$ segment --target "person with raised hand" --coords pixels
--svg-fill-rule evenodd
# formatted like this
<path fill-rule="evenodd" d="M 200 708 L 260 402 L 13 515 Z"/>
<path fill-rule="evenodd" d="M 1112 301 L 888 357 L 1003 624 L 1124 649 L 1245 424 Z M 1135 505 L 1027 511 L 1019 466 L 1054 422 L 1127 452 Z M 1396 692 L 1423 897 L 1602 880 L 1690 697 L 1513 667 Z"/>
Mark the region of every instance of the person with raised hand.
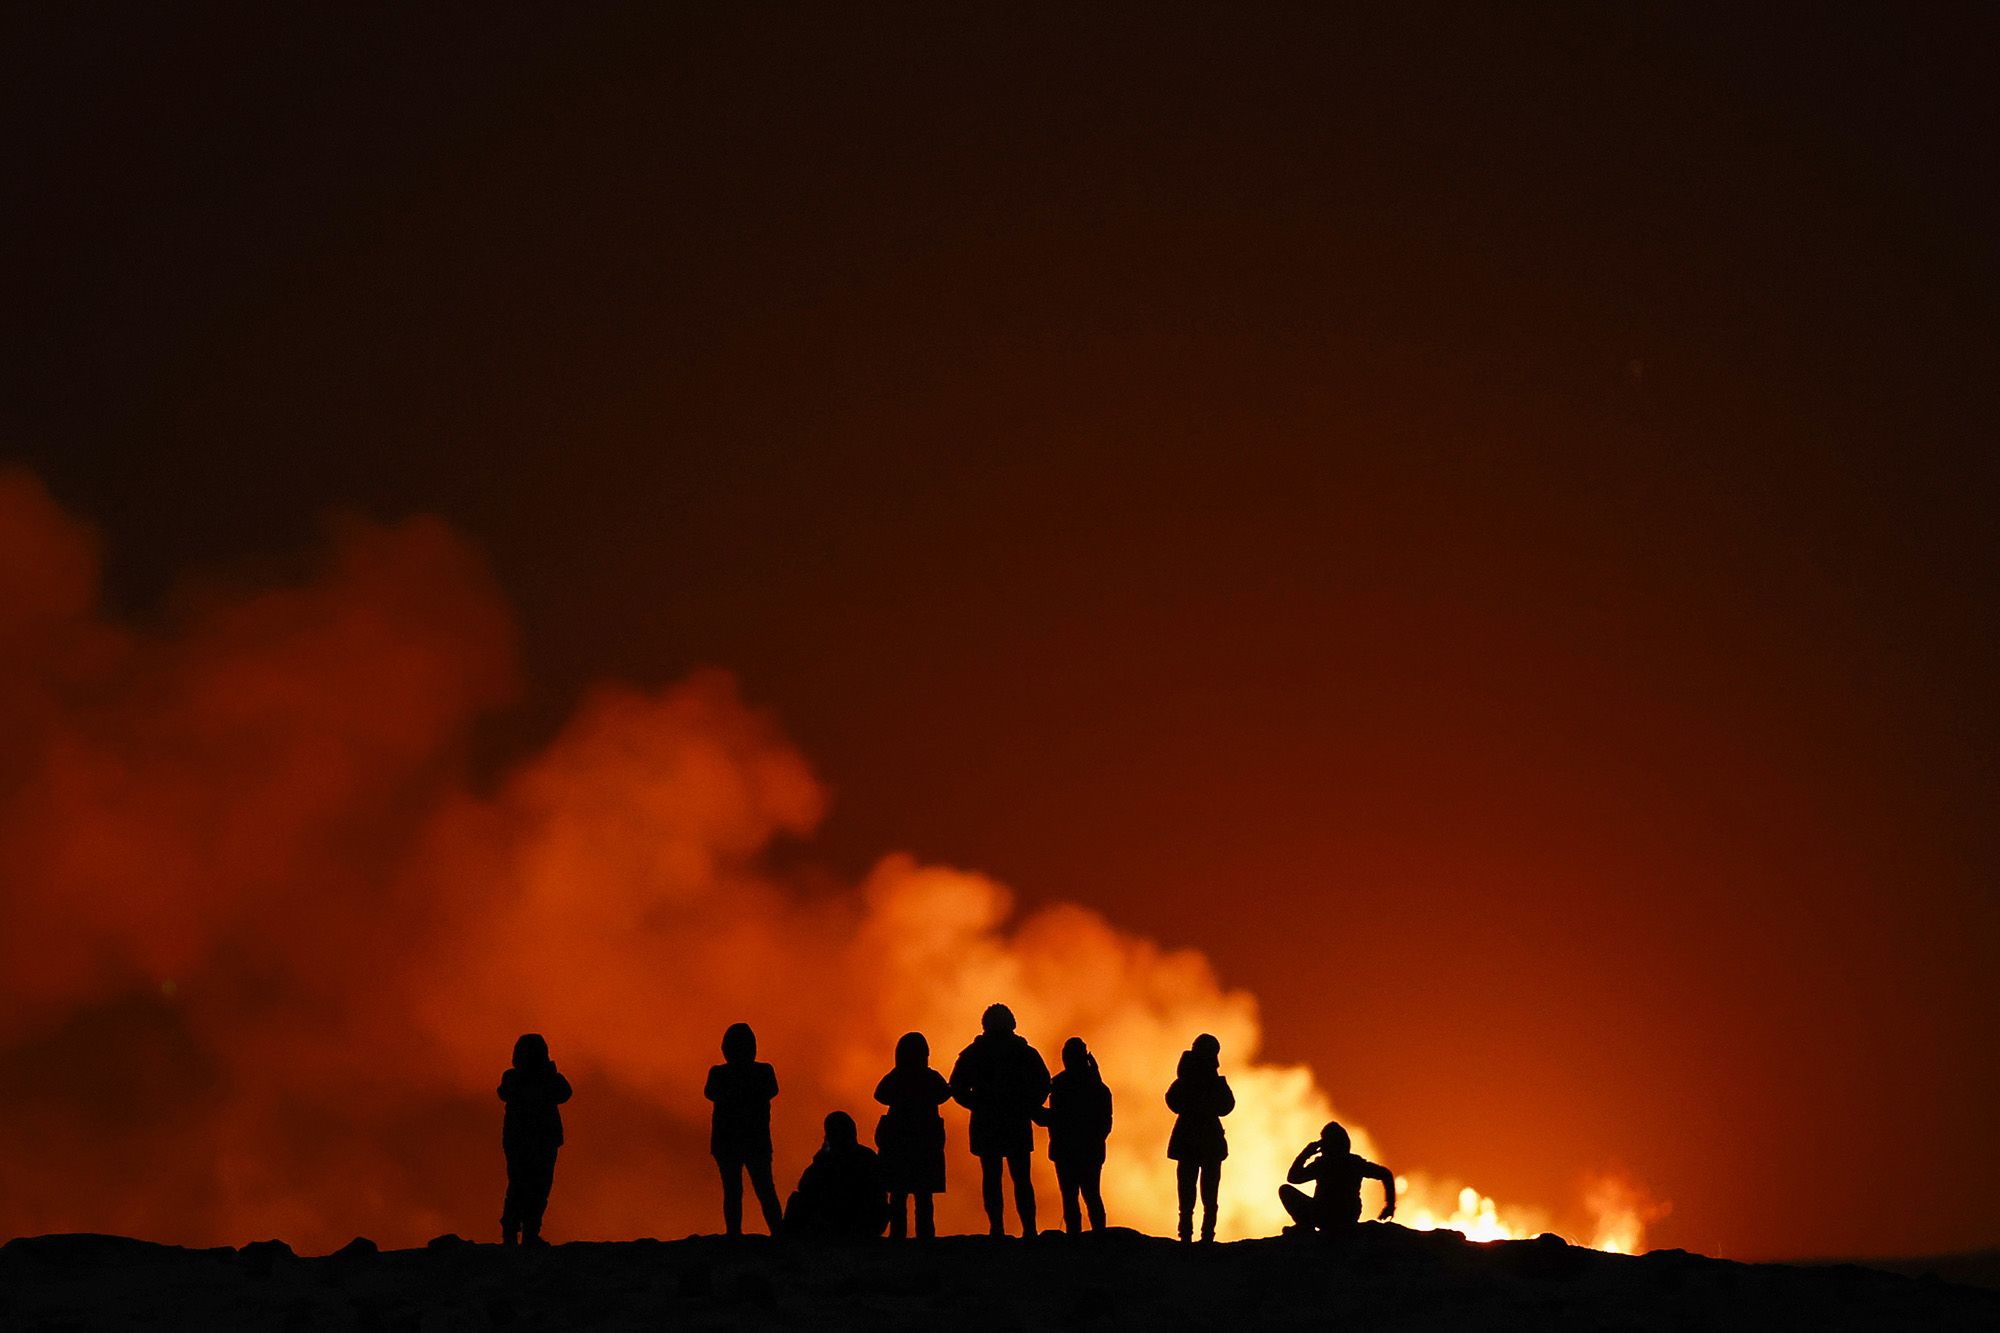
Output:
<path fill-rule="evenodd" d="M 1198 1186 L 1203 1207 L 1202 1242 L 1214 1241 L 1221 1166 L 1228 1153 L 1222 1118 L 1234 1111 L 1235 1099 L 1226 1079 L 1219 1073 L 1219 1040 L 1210 1034 L 1200 1034 L 1180 1058 L 1176 1077 L 1166 1093 L 1167 1106 L 1177 1114 L 1167 1155 L 1176 1162 L 1180 1241 L 1191 1240 L 1193 1208 Z"/>
<path fill-rule="evenodd" d="M 501 1221 L 504 1245 L 542 1246 L 541 1225 L 552 1188 L 557 1157 L 564 1138 L 559 1107 L 572 1097 L 571 1086 L 552 1061 L 546 1040 L 538 1033 L 520 1035 L 514 1046 L 511 1067 L 503 1072 L 497 1095 L 505 1104 L 502 1137 L 508 1180 Z"/>

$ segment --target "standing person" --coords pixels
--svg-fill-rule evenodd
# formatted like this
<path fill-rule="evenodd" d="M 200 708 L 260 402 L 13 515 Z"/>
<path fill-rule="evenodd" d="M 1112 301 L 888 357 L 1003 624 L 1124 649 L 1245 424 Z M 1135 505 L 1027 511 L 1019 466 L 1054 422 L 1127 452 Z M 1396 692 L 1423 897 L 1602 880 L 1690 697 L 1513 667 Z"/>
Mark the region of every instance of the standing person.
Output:
<path fill-rule="evenodd" d="M 1033 1149 L 1033 1115 L 1047 1097 L 1051 1079 L 1044 1059 L 1015 1030 L 1015 1017 L 1004 1004 L 989 1005 L 982 1017 L 982 1033 L 959 1054 L 950 1078 L 952 1097 L 971 1111 L 969 1135 L 971 1150 L 981 1160 L 983 1201 L 989 1221 L 989 1235 L 1005 1236 L 1001 1179 L 1003 1165 L 1013 1181 L 1016 1205 L 1024 1238 L 1035 1236 L 1035 1201 L 1029 1162 Z"/>
<path fill-rule="evenodd" d="M 1180 1059 L 1176 1077 L 1166 1094 L 1167 1105 L 1177 1116 L 1167 1155 L 1176 1162 L 1179 1211 L 1179 1239 L 1185 1242 L 1191 1239 L 1191 1222 L 1197 1183 L 1203 1206 L 1202 1242 L 1212 1242 L 1214 1237 L 1221 1165 L 1227 1156 L 1227 1142 L 1220 1119 L 1234 1111 L 1235 1099 L 1226 1079 L 1219 1074 L 1219 1041 L 1212 1035 L 1200 1034 Z"/>
<path fill-rule="evenodd" d="M 1106 1223 L 1100 1183 L 1113 1116 L 1113 1094 L 1101 1078 L 1096 1061 L 1082 1038 L 1072 1036 L 1062 1047 L 1063 1070 L 1052 1079 L 1047 1107 L 1035 1117 L 1049 1129 L 1049 1156 L 1056 1169 L 1066 1231 L 1075 1235 L 1083 1229 L 1079 1197 L 1087 1210 L 1091 1231 L 1101 1231 Z"/>
<path fill-rule="evenodd" d="M 855 1122 L 845 1111 L 835 1111 L 824 1118 L 824 1144 L 809 1164 L 789 1201 L 785 1216 L 786 1235 L 844 1241 L 880 1238 L 886 1219 L 883 1178 L 877 1153 L 859 1144 Z"/>
<path fill-rule="evenodd" d="M 1286 1232 L 1320 1232 L 1338 1241 L 1351 1234 L 1361 1215 L 1360 1185 L 1364 1178 L 1380 1181 L 1386 1198 L 1378 1220 L 1391 1220 L 1396 1210 L 1395 1176 L 1386 1168 L 1352 1153 L 1349 1133 L 1337 1122 L 1328 1122 L 1320 1139 L 1303 1147 L 1288 1171 L 1288 1183 L 1280 1186 L 1280 1200 L 1294 1223 Z M 1309 1196 L 1295 1186 L 1314 1182 L 1314 1194 Z"/>
<path fill-rule="evenodd" d="M 564 1139 L 559 1108 L 571 1098 L 572 1088 L 550 1058 L 547 1043 L 538 1033 L 519 1036 L 513 1050 L 512 1067 L 503 1072 L 497 1095 L 506 1104 L 502 1134 L 508 1181 L 502 1215 L 503 1243 L 511 1247 L 523 1241 L 532 1247 L 546 1244 L 539 1232 L 550 1194 L 559 1149 Z"/>
<path fill-rule="evenodd" d="M 929 1064 L 929 1045 L 921 1033 L 909 1032 L 897 1041 L 894 1066 L 878 1083 L 874 1098 L 888 1108 L 877 1124 L 876 1142 L 889 1199 L 889 1232 L 894 1240 L 906 1237 L 906 1199 L 914 1198 L 916 1236 L 923 1240 L 935 1237 L 934 1196 L 946 1189 L 944 1122 L 937 1108 L 952 1097 L 948 1081 Z"/>
<path fill-rule="evenodd" d="M 710 1148 L 721 1174 L 726 1235 L 742 1235 L 743 1175 L 749 1173 L 769 1233 L 775 1237 L 782 1228 L 782 1213 L 772 1175 L 772 1142 L 770 1130 L 770 1103 L 779 1091 L 772 1065 L 756 1060 L 756 1036 L 748 1024 L 739 1022 L 726 1029 L 721 1046 L 725 1061 L 710 1068 L 703 1093 L 713 1104 Z"/>

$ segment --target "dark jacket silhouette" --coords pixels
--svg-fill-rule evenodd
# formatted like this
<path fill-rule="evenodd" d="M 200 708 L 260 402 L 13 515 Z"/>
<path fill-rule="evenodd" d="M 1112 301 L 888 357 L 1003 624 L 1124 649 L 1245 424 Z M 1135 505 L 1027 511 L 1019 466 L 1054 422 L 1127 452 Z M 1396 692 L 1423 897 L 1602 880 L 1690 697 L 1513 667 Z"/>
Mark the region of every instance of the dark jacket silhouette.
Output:
<path fill-rule="evenodd" d="M 858 1143 L 855 1122 L 843 1111 L 826 1116 L 824 1144 L 806 1169 L 786 1208 L 783 1222 L 788 1236 L 844 1240 L 879 1238 L 889 1217 L 878 1154 Z"/>
<path fill-rule="evenodd" d="M 756 1036 L 747 1023 L 736 1023 L 726 1030 L 722 1043 L 724 1063 L 710 1067 L 703 1094 L 713 1103 L 710 1150 L 718 1165 L 723 1185 L 726 1235 L 740 1235 L 743 1176 L 748 1173 L 771 1235 L 777 1234 L 782 1220 L 771 1168 L 770 1104 L 779 1089 L 772 1065 L 756 1060 Z"/>
<path fill-rule="evenodd" d="M 512 1067 L 504 1071 L 497 1092 L 506 1107 L 503 1120 L 502 1144 L 508 1170 L 508 1187 L 503 1204 L 503 1241 L 511 1245 L 524 1237 L 529 1244 L 539 1243 L 541 1225 L 552 1187 L 554 1170 L 564 1134 L 559 1108 L 572 1097 L 571 1086 L 549 1057 L 547 1042 L 539 1034 L 521 1035 L 514 1047 Z"/>
<path fill-rule="evenodd" d="M 1379 1215 L 1383 1221 L 1393 1217 L 1396 1207 L 1395 1177 L 1388 1169 L 1352 1153 L 1349 1135 L 1336 1121 L 1328 1123 L 1320 1139 L 1301 1150 L 1288 1172 L 1288 1183 L 1280 1187 L 1280 1199 L 1298 1229 L 1343 1234 L 1358 1223 L 1362 1210 L 1360 1189 L 1363 1179 L 1374 1179 L 1382 1183 L 1386 1201 Z M 1310 1197 L 1294 1186 L 1312 1182 L 1315 1191 Z"/>
<path fill-rule="evenodd" d="M 1168 1156 L 1175 1161 L 1222 1162 L 1228 1154 L 1222 1119 L 1233 1111 L 1236 1102 L 1226 1079 L 1220 1075 L 1215 1055 L 1201 1051 L 1198 1047 L 1182 1054 L 1175 1079 L 1166 1094 L 1167 1104 L 1177 1117 L 1168 1146 Z"/>
<path fill-rule="evenodd" d="M 1064 1069 L 1052 1078 L 1047 1105 L 1036 1118 L 1049 1130 L 1048 1155 L 1053 1163 L 1081 1166 L 1100 1165 L 1105 1161 L 1106 1143 L 1113 1126 L 1113 1100 L 1111 1090 L 1103 1081 L 1096 1062 L 1080 1038 L 1072 1038 L 1063 1046 Z"/>
<path fill-rule="evenodd" d="M 971 1110 L 969 1136 L 973 1153 L 981 1160 L 982 1196 L 991 1236 L 1005 1235 L 1001 1175 L 1003 1165 L 1013 1182 L 1016 1205 L 1024 1237 L 1036 1234 L 1035 1201 L 1030 1161 L 1033 1148 L 1033 1118 L 1048 1094 L 1051 1079 L 1042 1057 L 1015 1032 L 1015 1017 L 1005 1005 L 993 1004 L 982 1015 L 982 1034 L 963 1050 L 954 1065 L 950 1081 L 953 1098 Z"/>
<path fill-rule="evenodd" d="M 1166 1094 L 1167 1105 L 1178 1116 L 1168 1144 L 1168 1154 L 1176 1163 L 1180 1239 L 1191 1239 L 1191 1219 L 1197 1187 L 1203 1204 L 1202 1240 L 1213 1241 L 1218 1207 L 1220 1167 L 1227 1156 L 1227 1144 L 1221 1120 L 1233 1111 L 1236 1102 L 1227 1082 L 1219 1073 L 1219 1042 L 1211 1035 L 1202 1033 L 1180 1059 L 1176 1077 Z"/>
<path fill-rule="evenodd" d="M 897 1041 L 895 1066 L 878 1082 L 874 1098 L 889 1109 L 878 1120 L 875 1136 L 890 1202 L 890 1233 L 898 1238 L 905 1234 L 905 1196 L 914 1196 L 918 1236 L 927 1238 L 935 1234 L 932 1196 L 946 1190 L 945 1127 L 938 1108 L 952 1096 L 947 1080 L 929 1065 L 929 1045 L 921 1033 L 911 1032 Z"/>
<path fill-rule="evenodd" d="M 1038 1112 L 1035 1119 L 1049 1129 L 1049 1156 L 1056 1169 L 1066 1229 L 1073 1234 L 1082 1230 L 1083 1212 L 1087 1209 L 1092 1230 L 1102 1230 L 1105 1218 L 1101 1192 L 1101 1175 L 1113 1119 L 1113 1098 L 1098 1070 L 1097 1063 L 1081 1037 L 1071 1037 L 1062 1050 L 1063 1070 L 1053 1077 L 1047 1106 Z"/>
<path fill-rule="evenodd" d="M 972 1152 L 979 1157 L 1004 1157 L 1033 1152 L 1033 1116 L 1048 1096 L 1051 1080 L 1045 1061 L 1024 1038 L 1011 1030 L 1011 1014 L 1008 1029 L 1000 1031 L 986 1030 L 960 1053 L 949 1080 L 953 1099 L 970 1110 L 969 1140 Z"/>

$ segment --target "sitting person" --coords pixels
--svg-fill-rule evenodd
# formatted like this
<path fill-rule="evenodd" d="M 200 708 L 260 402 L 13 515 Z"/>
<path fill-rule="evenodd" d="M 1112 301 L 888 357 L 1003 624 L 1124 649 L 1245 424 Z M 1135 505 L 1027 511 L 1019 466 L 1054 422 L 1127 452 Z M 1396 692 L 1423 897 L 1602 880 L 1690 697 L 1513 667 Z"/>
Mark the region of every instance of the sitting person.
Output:
<path fill-rule="evenodd" d="M 836 1111 L 826 1116 L 824 1145 L 804 1172 L 784 1211 L 783 1226 L 787 1235 L 841 1240 L 881 1237 L 888 1220 L 883 1176 L 876 1152 L 859 1144 L 855 1122 L 847 1113 Z"/>
<path fill-rule="evenodd" d="M 1361 1215 L 1360 1185 L 1363 1179 L 1380 1180 L 1385 1192 L 1385 1202 L 1378 1220 L 1392 1219 L 1397 1204 L 1394 1173 L 1351 1152 L 1351 1138 L 1341 1125 L 1332 1121 L 1324 1127 L 1321 1138 L 1303 1148 L 1288 1171 L 1289 1184 L 1280 1186 L 1280 1200 L 1296 1225 L 1286 1232 L 1320 1232 L 1335 1236 L 1347 1235 L 1358 1223 Z M 1315 1181 L 1315 1193 L 1309 1196 L 1295 1186 Z"/>

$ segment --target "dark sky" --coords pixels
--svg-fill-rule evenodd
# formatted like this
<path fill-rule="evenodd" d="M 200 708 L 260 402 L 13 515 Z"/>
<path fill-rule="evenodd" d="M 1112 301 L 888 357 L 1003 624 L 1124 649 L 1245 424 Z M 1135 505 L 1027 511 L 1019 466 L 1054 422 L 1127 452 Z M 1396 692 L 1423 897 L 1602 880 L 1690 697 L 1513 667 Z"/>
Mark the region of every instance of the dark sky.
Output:
<path fill-rule="evenodd" d="M 490 736 L 496 757 L 540 740 L 590 681 L 725 666 L 781 718 L 836 791 L 815 856 L 854 871 L 891 848 L 995 873 L 1033 902 L 1076 898 L 1170 944 L 1198 946 L 1263 1000 L 1274 1054 L 1313 1061 L 1338 1102 L 1413 1161 L 1450 1162 L 1500 1196 L 1559 1197 L 1583 1169 L 1619 1162 L 1676 1206 L 1660 1241 L 1744 1254 L 1932 1250 L 1993 1244 L 1996 987 L 1996 554 L 1996 20 L 1985 6 L 1605 6 L 1321 7 L 561 8 L 16 7 L 3 19 L 10 221 L 0 448 L 105 531 L 118 604 L 147 615 L 190 568 L 260 564 L 308 546 L 328 510 L 441 514 L 481 544 L 520 611 L 531 694 Z"/>

